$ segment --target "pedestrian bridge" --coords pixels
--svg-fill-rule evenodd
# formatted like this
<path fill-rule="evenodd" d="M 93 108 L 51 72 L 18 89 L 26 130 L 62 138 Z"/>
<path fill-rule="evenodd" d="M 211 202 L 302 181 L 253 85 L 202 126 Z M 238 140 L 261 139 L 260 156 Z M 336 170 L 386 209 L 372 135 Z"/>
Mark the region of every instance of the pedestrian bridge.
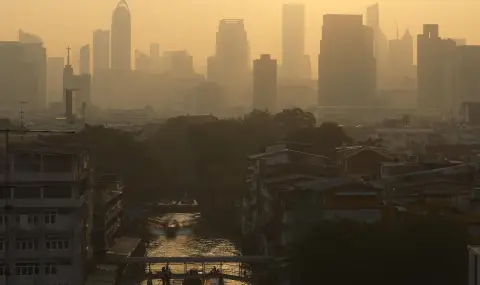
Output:
<path fill-rule="evenodd" d="M 268 256 L 193 256 L 189 257 L 131 257 L 109 258 L 108 263 L 117 264 L 145 264 L 149 271 L 145 273 L 148 280 L 157 279 L 162 279 L 164 284 L 169 284 L 164 280 L 182 280 L 194 278 L 195 279 L 226 279 L 250 283 L 256 283 L 264 274 L 259 274 L 255 275 L 243 265 L 245 264 L 254 265 L 260 265 L 266 272 L 277 269 L 281 267 L 280 263 L 285 260 Z M 189 274 L 188 265 L 196 264 L 201 265 L 201 269 L 198 270 L 198 274 Z M 213 274 L 207 270 L 206 265 L 211 265 L 214 264 L 219 265 L 219 272 Z M 154 270 L 154 267 L 158 268 L 163 265 L 168 268 L 172 268 L 171 272 L 167 275 L 163 270 Z M 222 264 L 229 268 L 229 270 L 222 270 Z M 183 263 L 183 270 L 180 268 Z"/>
<path fill-rule="evenodd" d="M 281 260 L 277 258 L 266 256 L 194 256 L 192 257 L 131 257 L 110 259 L 110 263 L 131 264 L 160 264 L 183 263 L 232 263 L 269 264 L 277 262 Z"/>

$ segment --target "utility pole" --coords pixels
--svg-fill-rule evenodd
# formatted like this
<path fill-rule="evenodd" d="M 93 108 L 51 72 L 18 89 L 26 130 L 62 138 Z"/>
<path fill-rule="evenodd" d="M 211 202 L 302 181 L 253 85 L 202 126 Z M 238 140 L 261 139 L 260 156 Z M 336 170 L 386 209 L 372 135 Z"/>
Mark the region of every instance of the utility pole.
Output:
<path fill-rule="evenodd" d="M 25 101 L 21 101 L 20 104 L 20 122 L 21 128 L 24 128 L 25 127 L 24 122 L 24 114 L 23 105 L 29 103 Z"/>
<path fill-rule="evenodd" d="M 5 144 L 4 153 L 5 159 L 4 186 L 4 196 L 5 201 L 4 210 L 4 215 L 6 216 L 5 223 L 5 284 L 9 285 L 9 278 L 13 271 L 12 268 L 12 262 L 9 255 L 9 247 L 14 245 L 10 240 L 11 239 L 10 232 L 10 223 L 12 220 L 12 216 L 11 216 L 13 208 L 9 203 L 9 199 L 11 193 L 9 177 L 10 173 L 10 151 L 9 147 L 10 139 L 10 135 L 13 134 L 38 133 L 65 134 L 73 134 L 76 132 L 70 131 L 41 130 L 9 129 L 0 129 L 0 133 L 4 132 L 5 136 Z"/>

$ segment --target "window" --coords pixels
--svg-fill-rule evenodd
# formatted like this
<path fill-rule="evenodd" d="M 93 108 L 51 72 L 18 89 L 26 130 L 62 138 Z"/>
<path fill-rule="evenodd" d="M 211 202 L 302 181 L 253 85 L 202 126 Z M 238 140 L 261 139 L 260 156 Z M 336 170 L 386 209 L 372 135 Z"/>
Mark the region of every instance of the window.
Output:
<path fill-rule="evenodd" d="M 45 274 L 48 275 L 53 275 L 57 274 L 58 267 L 57 264 L 53 263 L 47 263 L 45 266 Z"/>
<path fill-rule="evenodd" d="M 15 266 L 15 274 L 18 275 L 38 275 L 39 273 L 39 264 L 37 263 L 17 263 Z"/>
<path fill-rule="evenodd" d="M 45 244 L 45 248 L 49 250 L 63 250 L 70 249 L 70 240 L 66 238 L 62 239 L 52 239 L 46 240 Z"/>
<path fill-rule="evenodd" d="M 55 224 L 56 222 L 57 213 L 53 211 L 47 211 L 49 212 L 45 212 L 44 220 L 45 224 Z"/>
<path fill-rule="evenodd" d="M 8 242 L 3 239 L 0 239 L 0 251 L 3 251 L 8 248 Z"/>
<path fill-rule="evenodd" d="M 72 187 L 68 185 L 62 186 L 64 185 L 55 185 L 57 186 L 52 186 L 44 187 L 43 192 L 43 198 L 72 198 Z"/>
<path fill-rule="evenodd" d="M 21 219 L 20 215 L 15 215 L 14 217 L 14 221 L 15 225 L 20 225 Z"/>
<path fill-rule="evenodd" d="M 44 155 L 43 158 L 43 168 L 44 172 L 71 172 L 73 169 L 73 159 L 72 155 L 60 154 L 55 155 L 51 154 L 53 155 Z"/>
<path fill-rule="evenodd" d="M 41 168 L 41 157 L 39 154 L 29 153 L 22 153 L 15 155 L 14 167 L 15 171 L 22 172 L 40 172 Z"/>
<path fill-rule="evenodd" d="M 15 199 L 37 199 L 41 198 L 41 187 L 16 187 L 14 188 L 13 189 L 13 194 Z"/>
<path fill-rule="evenodd" d="M 2 276 L 6 275 L 6 269 L 4 264 L 0 264 L 0 276 Z"/>
<path fill-rule="evenodd" d="M 5 215 L 0 215 L 0 226 L 4 226 L 7 225 L 7 216 Z"/>
<path fill-rule="evenodd" d="M 27 218 L 27 223 L 30 225 L 37 225 L 38 223 L 38 216 L 36 215 L 28 215 Z"/>
<path fill-rule="evenodd" d="M 35 239 L 16 239 L 15 242 L 15 249 L 20 250 L 31 250 L 38 249 L 38 241 Z"/>

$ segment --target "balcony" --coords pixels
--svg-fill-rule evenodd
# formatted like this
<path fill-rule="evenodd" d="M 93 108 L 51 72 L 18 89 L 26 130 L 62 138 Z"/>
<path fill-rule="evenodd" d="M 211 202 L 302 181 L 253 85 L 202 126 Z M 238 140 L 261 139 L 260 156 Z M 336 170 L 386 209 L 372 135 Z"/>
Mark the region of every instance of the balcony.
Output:
<path fill-rule="evenodd" d="M 72 216 L 62 215 L 60 215 L 55 217 L 55 223 L 48 223 L 43 224 L 43 228 L 46 233 L 59 233 L 72 231 L 76 229 L 78 227 L 82 225 L 82 222 L 80 221 L 75 222 L 75 221 Z"/>
<path fill-rule="evenodd" d="M 82 196 L 78 198 L 44 198 L 22 199 L 17 199 L 13 198 L 8 200 L 8 204 L 11 206 L 16 207 L 33 208 L 37 207 L 44 208 L 78 208 L 82 206 L 85 202 L 85 198 L 86 197 Z M 0 199 L 0 207 L 4 207 L 6 203 L 6 199 Z"/>
<path fill-rule="evenodd" d="M 51 181 L 60 182 L 73 182 L 79 180 L 80 176 L 76 172 L 72 171 L 70 172 L 13 172 L 9 174 L 8 178 L 11 183 L 19 182 L 23 183 L 44 182 L 53 182 Z M 5 181 L 5 175 L 3 172 L 0 176 L 0 181 Z"/>

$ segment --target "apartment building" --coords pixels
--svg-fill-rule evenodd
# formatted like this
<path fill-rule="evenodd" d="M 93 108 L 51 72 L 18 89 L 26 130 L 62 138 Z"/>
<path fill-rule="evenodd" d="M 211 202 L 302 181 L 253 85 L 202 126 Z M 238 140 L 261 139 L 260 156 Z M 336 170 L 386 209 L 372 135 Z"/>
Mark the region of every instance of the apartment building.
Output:
<path fill-rule="evenodd" d="M 123 203 L 122 202 L 123 190 L 124 184 L 114 175 L 104 175 L 95 180 L 95 188 L 94 203 L 95 207 L 93 232 L 93 245 L 96 257 L 102 258 L 108 250 L 115 244 L 115 238 L 117 235 L 122 224 Z"/>
<path fill-rule="evenodd" d="M 37 145 L 21 146 L 10 146 L 9 155 L 1 157 L 0 182 L 7 186 L 0 191 L 0 284 L 45 285 L 83 285 L 92 253 L 90 234 L 92 228 L 91 177 L 88 152 L 82 149 Z"/>

